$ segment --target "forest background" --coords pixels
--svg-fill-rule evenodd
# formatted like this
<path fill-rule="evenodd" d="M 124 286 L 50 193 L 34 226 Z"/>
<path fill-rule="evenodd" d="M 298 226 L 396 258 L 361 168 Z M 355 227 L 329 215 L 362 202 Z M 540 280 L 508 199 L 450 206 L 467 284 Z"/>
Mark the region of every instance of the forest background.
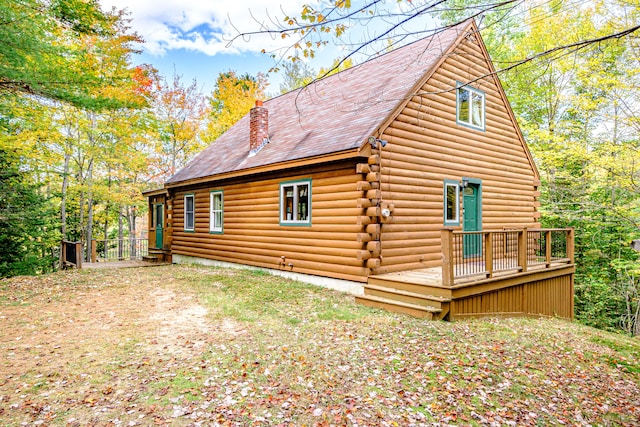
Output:
<path fill-rule="evenodd" d="M 218 74 L 213 92 L 204 95 L 196 82 L 183 82 L 180 76 L 162 76 L 150 66 L 134 66 L 132 60 L 143 40 L 128 27 L 129 17 L 120 10 L 103 11 L 96 0 L 0 0 L 0 123 L 0 277 L 49 272 L 58 265 L 56 249 L 62 239 L 85 242 L 97 238 L 139 236 L 138 219 L 146 215 L 147 205 L 140 192 L 159 185 L 251 109 L 255 99 L 278 95 L 268 88 L 266 75 L 241 74 L 232 70 Z M 260 27 L 255 33 L 268 33 L 292 40 L 288 50 L 272 53 L 275 71 L 283 74 L 281 94 L 354 64 L 351 53 L 320 70 L 311 69 L 304 60 L 329 43 L 348 43 L 349 29 L 379 19 L 383 24 L 381 33 L 353 46 L 353 53 L 371 47 L 371 56 L 402 44 L 409 33 L 405 23 L 429 16 L 443 27 L 474 17 L 541 173 L 543 227 L 575 227 L 577 264 L 575 305 L 577 320 L 595 327 L 640 335 L 640 254 L 631 248 L 632 241 L 640 238 L 640 7 L 638 0 L 579 1 L 508 0 L 495 3 L 475 0 L 425 1 L 399 0 L 404 6 L 399 14 L 383 1 L 355 2 L 342 0 L 321 2 L 315 9 L 305 5 L 298 16 L 284 16 L 272 28 Z"/>

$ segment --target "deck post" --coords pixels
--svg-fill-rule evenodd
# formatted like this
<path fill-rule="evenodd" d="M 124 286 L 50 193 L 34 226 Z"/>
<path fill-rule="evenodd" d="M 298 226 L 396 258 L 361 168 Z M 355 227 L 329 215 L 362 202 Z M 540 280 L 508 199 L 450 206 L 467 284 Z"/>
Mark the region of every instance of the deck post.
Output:
<path fill-rule="evenodd" d="M 91 262 L 93 263 L 97 262 L 97 241 L 96 239 L 92 239 L 91 242 Z"/>
<path fill-rule="evenodd" d="M 441 232 L 442 267 L 442 282 L 443 286 L 452 286 L 454 282 L 454 272 L 453 249 L 453 229 L 448 228 L 444 228 Z"/>
<path fill-rule="evenodd" d="M 485 260 L 485 268 L 487 272 L 487 277 L 489 278 L 493 277 L 493 233 L 489 231 L 489 232 L 484 233 Z"/>
<path fill-rule="evenodd" d="M 573 227 L 566 229 L 566 255 L 572 264 L 574 263 L 575 253 L 575 244 L 574 240 L 575 236 L 575 232 Z"/>
<path fill-rule="evenodd" d="M 552 232 L 551 230 L 547 230 L 543 233 L 545 234 L 545 260 L 546 268 L 549 268 L 551 266 L 552 244 Z"/>
<path fill-rule="evenodd" d="M 528 228 L 524 228 L 518 232 L 518 263 L 522 270 L 522 272 L 526 272 L 528 268 L 527 267 L 527 249 Z"/>
<path fill-rule="evenodd" d="M 83 250 L 83 243 L 81 242 L 77 242 L 75 243 L 76 249 L 76 258 L 75 265 L 76 263 L 76 268 L 80 269 L 82 268 Z"/>

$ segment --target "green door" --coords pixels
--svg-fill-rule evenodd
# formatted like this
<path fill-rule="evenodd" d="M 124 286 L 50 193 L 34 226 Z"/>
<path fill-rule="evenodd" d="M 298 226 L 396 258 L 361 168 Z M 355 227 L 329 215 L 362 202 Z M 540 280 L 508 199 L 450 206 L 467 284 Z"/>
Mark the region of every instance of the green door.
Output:
<path fill-rule="evenodd" d="M 156 237 L 155 248 L 163 248 L 163 222 L 164 218 L 163 209 L 163 204 L 156 204 L 154 208 L 155 229 L 156 233 Z"/>
<path fill-rule="evenodd" d="M 476 184 L 469 184 L 463 191 L 463 231 L 481 231 L 481 198 L 479 192 L 479 186 Z M 464 257 L 469 257 L 480 256 L 482 253 L 482 235 L 464 235 Z"/>

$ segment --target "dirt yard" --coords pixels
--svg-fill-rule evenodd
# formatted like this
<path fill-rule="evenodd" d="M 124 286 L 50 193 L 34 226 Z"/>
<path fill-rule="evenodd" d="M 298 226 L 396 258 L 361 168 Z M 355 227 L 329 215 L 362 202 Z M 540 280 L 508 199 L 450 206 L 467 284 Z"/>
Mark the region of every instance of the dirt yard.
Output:
<path fill-rule="evenodd" d="M 208 309 L 198 303 L 192 294 L 182 289 L 173 289 L 174 279 L 146 269 L 109 271 L 102 275 L 98 273 L 95 282 L 85 283 L 86 273 L 70 272 L 43 278 L 22 277 L 13 279 L 5 285 L 12 291 L 4 294 L 4 304 L 0 309 L 0 334 L 3 352 L 0 367 L 0 420 L 10 416 L 18 424 L 40 420 L 39 424 L 48 424 L 47 414 L 57 417 L 56 423 L 69 425 L 116 424 L 119 414 L 124 401 L 133 401 L 148 383 L 131 371 L 132 364 L 147 365 L 152 362 L 166 365 L 198 358 L 212 341 L 226 342 L 245 332 L 239 324 L 229 319 L 214 323 L 208 317 Z M 114 412 L 112 421 L 101 423 L 102 413 Z M 59 414 L 71 411 L 75 416 L 60 421 Z M 141 421 L 145 414 L 139 414 Z"/>

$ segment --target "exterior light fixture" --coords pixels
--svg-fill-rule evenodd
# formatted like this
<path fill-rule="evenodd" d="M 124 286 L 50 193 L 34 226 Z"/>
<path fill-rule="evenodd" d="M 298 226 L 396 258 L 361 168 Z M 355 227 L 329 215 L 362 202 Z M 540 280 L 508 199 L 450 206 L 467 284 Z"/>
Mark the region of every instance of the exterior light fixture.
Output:
<path fill-rule="evenodd" d="M 469 184 L 469 178 L 467 177 L 463 177 L 461 182 L 460 183 L 460 187 L 463 189 L 467 188 Z"/>
<path fill-rule="evenodd" d="M 369 136 L 371 137 L 368 137 L 368 143 L 370 144 L 373 149 L 378 148 L 376 144 L 380 143 L 381 147 L 385 147 L 387 145 L 388 141 L 377 138 L 373 136 Z"/>

